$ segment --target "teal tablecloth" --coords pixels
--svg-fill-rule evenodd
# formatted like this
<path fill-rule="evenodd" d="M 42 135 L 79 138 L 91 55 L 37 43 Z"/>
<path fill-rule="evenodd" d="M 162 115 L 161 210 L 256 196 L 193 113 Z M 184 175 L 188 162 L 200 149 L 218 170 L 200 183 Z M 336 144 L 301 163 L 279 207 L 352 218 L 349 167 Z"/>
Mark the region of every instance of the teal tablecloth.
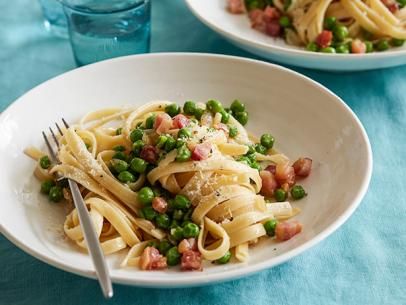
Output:
<path fill-rule="evenodd" d="M 370 137 L 374 155 L 374 171 L 369 192 L 356 212 L 338 231 L 317 246 L 285 264 L 244 279 L 200 288 L 164 290 L 158 289 L 144 289 L 115 285 L 115 298 L 108 302 L 102 299 L 97 282 L 56 269 L 30 257 L 0 235 L 0 304 L 122 304 L 147 305 L 170 304 L 337 304 L 406 304 L 406 121 L 406 66 L 391 69 L 360 73 L 334 74 L 305 70 L 299 70 L 328 87 L 344 99 L 360 118 Z M 42 19 L 37 1 L 32 0 L 2 1 L 0 5 L 0 110 L 3 110 L 19 96 L 41 82 L 75 67 L 68 41 L 49 36 L 42 27 Z M 189 13 L 182 0 L 153 0 L 153 29 L 152 52 L 172 51 L 211 52 L 253 57 L 249 54 L 236 48 L 208 29 Z"/>

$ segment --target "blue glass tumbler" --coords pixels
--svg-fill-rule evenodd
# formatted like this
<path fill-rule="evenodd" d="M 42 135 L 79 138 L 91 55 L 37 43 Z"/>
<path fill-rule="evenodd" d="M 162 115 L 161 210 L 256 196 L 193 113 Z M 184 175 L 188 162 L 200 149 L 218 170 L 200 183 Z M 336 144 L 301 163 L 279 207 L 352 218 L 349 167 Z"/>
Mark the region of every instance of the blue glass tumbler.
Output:
<path fill-rule="evenodd" d="M 67 23 L 61 3 L 57 0 L 39 0 L 42 10 L 44 17 L 44 24 L 46 29 L 53 34 L 60 37 L 66 38 L 68 37 L 67 30 Z"/>
<path fill-rule="evenodd" d="M 59 0 L 63 5 L 64 11 L 67 18 L 69 36 L 72 49 L 76 63 L 80 66 L 106 59 L 127 55 L 145 53 L 149 52 L 150 48 L 150 28 L 151 4 L 150 0 Z"/>

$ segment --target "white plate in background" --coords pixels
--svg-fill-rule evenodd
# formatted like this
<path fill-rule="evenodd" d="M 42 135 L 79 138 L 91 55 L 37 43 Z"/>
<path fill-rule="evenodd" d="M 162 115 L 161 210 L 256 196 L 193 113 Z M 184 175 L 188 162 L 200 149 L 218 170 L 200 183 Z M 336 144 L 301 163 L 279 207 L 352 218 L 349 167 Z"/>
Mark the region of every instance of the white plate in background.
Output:
<path fill-rule="evenodd" d="M 228 12 L 226 8 L 226 0 L 185 0 L 192 13 L 206 25 L 213 30 L 237 46 L 247 51 L 271 60 L 288 65 L 321 70 L 334 71 L 358 71 L 391 67 L 406 64 L 406 45 L 402 47 L 394 48 L 384 52 L 378 52 L 363 54 L 330 54 L 310 52 L 298 47 L 289 45 L 281 38 L 276 38 L 270 37 L 256 30 L 252 29 L 248 18 L 245 14 L 235 15 Z"/>
<path fill-rule="evenodd" d="M 66 213 L 62 204 L 52 204 L 39 192 L 40 184 L 33 176 L 34 162 L 23 154 L 24 148 L 31 145 L 43 147 L 41 132 L 63 116 L 70 122 L 74 122 L 89 111 L 105 107 L 124 105 L 141 105 L 151 100 L 166 99 L 182 103 L 186 100 L 205 101 L 212 98 L 218 99 L 226 105 L 236 98 L 246 103 L 250 118 L 247 128 L 257 134 L 270 132 L 276 137 L 276 147 L 293 159 L 303 156 L 311 157 L 314 161 L 313 173 L 303 183 L 309 195 L 296 204 L 303 210 L 296 218 L 303 223 L 303 232 L 288 241 L 279 244 L 269 239 L 250 250 L 250 260 L 246 263 L 232 263 L 225 265 L 206 264 L 203 272 L 180 272 L 178 268 L 162 271 L 147 272 L 131 268 L 120 269 L 119 264 L 125 252 L 109 256 L 108 262 L 114 282 L 140 286 L 159 287 L 178 287 L 202 285 L 238 278 L 282 263 L 315 245 L 342 225 L 357 207 L 366 192 L 370 180 L 372 168 L 372 154 L 368 138 L 359 120 L 343 101 L 324 87 L 306 77 L 282 67 L 258 61 L 234 57 L 201 54 L 169 53 L 122 57 L 86 66 L 61 75 L 42 84 L 22 96 L 0 115 L 0 192 L 1 196 L 0 231 L 11 241 L 26 252 L 47 263 L 70 272 L 94 278 L 95 274 L 90 258 L 63 236 L 63 224 Z"/>

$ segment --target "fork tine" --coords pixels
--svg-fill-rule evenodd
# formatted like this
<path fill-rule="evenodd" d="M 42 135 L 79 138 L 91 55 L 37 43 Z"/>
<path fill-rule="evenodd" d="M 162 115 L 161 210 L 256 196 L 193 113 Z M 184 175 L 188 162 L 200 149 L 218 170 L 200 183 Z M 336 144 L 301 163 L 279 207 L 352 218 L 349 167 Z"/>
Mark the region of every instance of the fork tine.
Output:
<path fill-rule="evenodd" d="M 63 117 L 62 120 L 66 128 L 69 128 L 69 125 Z"/>
<path fill-rule="evenodd" d="M 52 147 L 44 131 L 43 130 L 42 134 L 47 147 L 50 155 L 53 162 L 57 162 L 57 158 L 53 149 L 52 148 Z"/>
<path fill-rule="evenodd" d="M 55 135 L 55 134 L 51 128 L 49 127 L 50 132 L 55 143 L 59 151 L 60 145 L 59 147 L 59 142 Z"/>
<path fill-rule="evenodd" d="M 61 129 L 57 123 L 55 121 L 55 124 L 60 135 L 63 136 L 63 133 Z"/>

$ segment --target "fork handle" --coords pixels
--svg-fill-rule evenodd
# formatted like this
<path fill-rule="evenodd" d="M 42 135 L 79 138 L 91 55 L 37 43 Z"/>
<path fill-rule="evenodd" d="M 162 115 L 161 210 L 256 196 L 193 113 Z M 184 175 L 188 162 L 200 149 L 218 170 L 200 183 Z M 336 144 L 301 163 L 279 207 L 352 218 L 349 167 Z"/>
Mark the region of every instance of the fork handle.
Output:
<path fill-rule="evenodd" d="M 87 209 L 82 197 L 78 186 L 76 182 L 68 178 L 69 185 L 72 192 L 73 201 L 77 210 L 81 226 L 88 250 L 91 256 L 96 272 L 97 277 L 102 290 L 103 294 L 105 298 L 111 298 L 113 295 L 113 290 L 111 280 L 105 259 L 97 236 L 96 235 L 90 215 Z"/>

